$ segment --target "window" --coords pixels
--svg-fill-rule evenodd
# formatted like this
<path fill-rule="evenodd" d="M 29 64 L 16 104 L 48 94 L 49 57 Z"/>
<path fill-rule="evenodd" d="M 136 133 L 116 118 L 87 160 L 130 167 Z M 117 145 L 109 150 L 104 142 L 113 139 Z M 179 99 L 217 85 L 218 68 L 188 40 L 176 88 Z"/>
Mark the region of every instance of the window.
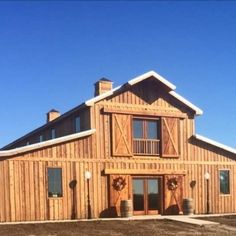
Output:
<path fill-rule="evenodd" d="M 39 138 L 39 142 L 43 142 L 43 135 L 40 135 Z"/>
<path fill-rule="evenodd" d="M 79 116 L 75 118 L 75 131 L 76 133 L 81 131 L 80 126 L 80 117 Z"/>
<path fill-rule="evenodd" d="M 51 197 L 62 197 L 62 169 L 60 168 L 48 168 L 48 196 Z"/>
<path fill-rule="evenodd" d="M 56 130 L 55 129 L 51 129 L 51 139 L 55 139 L 56 137 Z"/>
<path fill-rule="evenodd" d="M 220 194 L 230 194 L 230 187 L 229 174 L 229 170 L 220 170 Z"/>
<path fill-rule="evenodd" d="M 146 120 L 142 119 L 135 118 L 134 120 L 133 118 L 133 150 L 134 154 L 138 154 L 140 155 L 144 154 L 153 155 L 159 155 L 160 153 L 160 123 L 159 119 L 154 120 L 144 119 Z"/>

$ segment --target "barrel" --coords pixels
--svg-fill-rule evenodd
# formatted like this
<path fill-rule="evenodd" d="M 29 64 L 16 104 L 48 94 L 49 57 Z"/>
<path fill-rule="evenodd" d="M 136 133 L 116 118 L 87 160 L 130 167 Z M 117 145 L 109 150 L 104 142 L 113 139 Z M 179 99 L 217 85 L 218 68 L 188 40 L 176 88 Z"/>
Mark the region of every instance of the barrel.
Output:
<path fill-rule="evenodd" d="M 132 217 L 133 215 L 133 205 L 132 200 L 121 200 L 120 208 L 121 216 L 122 217 Z"/>
<path fill-rule="evenodd" d="M 185 198 L 187 199 L 183 199 L 183 214 L 186 215 L 192 215 L 194 212 L 193 199 L 191 198 Z"/>

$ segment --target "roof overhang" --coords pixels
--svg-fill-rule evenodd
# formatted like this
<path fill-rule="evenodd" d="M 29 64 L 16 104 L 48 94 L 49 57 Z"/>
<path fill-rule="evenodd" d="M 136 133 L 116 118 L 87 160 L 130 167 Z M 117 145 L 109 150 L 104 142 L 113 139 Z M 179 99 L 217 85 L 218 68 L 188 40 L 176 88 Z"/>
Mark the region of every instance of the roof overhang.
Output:
<path fill-rule="evenodd" d="M 92 130 L 89 130 L 61 137 L 38 143 L 21 147 L 4 151 L 0 151 L 0 157 L 7 157 L 16 155 L 30 151 L 58 144 L 65 142 L 70 141 L 84 137 L 94 134 L 97 131 L 94 129 L 90 129 Z"/>
<path fill-rule="evenodd" d="M 174 91 L 171 91 L 168 93 L 184 104 L 190 108 L 194 111 L 195 111 L 196 115 L 202 115 L 203 113 L 203 111 L 199 108 L 183 97 Z"/>
<path fill-rule="evenodd" d="M 112 95 L 119 90 L 127 85 L 132 86 L 145 80 L 151 77 L 155 79 L 163 84 L 168 87 L 169 91 L 169 94 L 181 102 L 194 111 L 196 115 L 202 115 L 203 113 L 203 111 L 199 108 L 180 95 L 175 92 L 176 86 L 170 82 L 154 71 L 150 71 L 146 73 L 134 78 L 130 80 L 126 83 L 111 90 L 102 94 L 91 99 L 86 101 L 85 104 L 87 106 L 92 106 L 97 102 L 101 101 L 101 100 L 106 98 Z"/>
<path fill-rule="evenodd" d="M 230 152 L 234 154 L 236 154 L 236 149 L 230 147 L 215 141 L 211 139 L 210 139 L 198 134 L 195 134 L 194 136 L 196 139 L 206 143 L 214 146 L 224 150 Z"/>
<path fill-rule="evenodd" d="M 160 75 L 154 71 L 150 71 L 146 73 L 132 79 L 127 82 L 131 86 L 136 84 L 148 78 L 153 77 L 160 82 L 165 85 L 171 90 L 175 90 L 176 88 L 176 86 L 175 85 L 168 81 Z"/>

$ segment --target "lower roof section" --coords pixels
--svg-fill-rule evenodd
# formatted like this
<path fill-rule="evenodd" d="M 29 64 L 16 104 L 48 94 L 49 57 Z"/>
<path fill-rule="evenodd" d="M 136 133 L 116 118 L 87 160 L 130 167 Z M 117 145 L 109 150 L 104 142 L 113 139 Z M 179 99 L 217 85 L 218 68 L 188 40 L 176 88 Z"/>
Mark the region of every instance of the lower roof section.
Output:
<path fill-rule="evenodd" d="M 235 154 L 236 154 L 236 149 L 230 147 L 215 141 L 210 139 L 198 134 L 195 134 L 194 136 L 196 139 L 206 143 L 222 149 L 232 153 Z"/>
<path fill-rule="evenodd" d="M 88 136 L 93 134 L 97 131 L 94 129 L 90 129 L 92 130 L 89 130 L 61 137 L 53 139 L 38 143 L 21 147 L 4 151 L 0 151 L 0 157 L 7 157 L 20 154 L 26 152 L 42 148 L 57 144 L 58 144 L 76 139 Z"/>

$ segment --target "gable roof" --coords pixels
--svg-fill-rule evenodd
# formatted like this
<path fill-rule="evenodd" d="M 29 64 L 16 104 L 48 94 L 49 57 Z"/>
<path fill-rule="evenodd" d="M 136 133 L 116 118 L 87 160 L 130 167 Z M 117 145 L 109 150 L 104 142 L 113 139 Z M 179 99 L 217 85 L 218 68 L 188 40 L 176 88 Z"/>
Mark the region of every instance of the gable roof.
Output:
<path fill-rule="evenodd" d="M 63 119 L 73 113 L 81 109 L 92 106 L 97 102 L 101 101 L 103 99 L 107 98 L 112 95 L 126 86 L 132 86 L 141 82 L 151 77 L 155 79 L 160 82 L 167 87 L 169 91 L 168 93 L 173 97 L 181 102 L 194 111 L 196 115 L 202 115 L 203 111 L 199 108 L 183 97 L 174 91 L 176 88 L 176 86 L 154 71 L 150 71 L 146 73 L 145 73 L 130 80 L 122 85 L 119 86 L 109 91 L 97 96 L 90 99 L 70 110 L 66 112 L 57 118 L 28 133 L 1 148 L 4 150 L 4 149 L 8 149 L 9 147 L 35 133 L 39 132 L 39 131 L 48 127 Z"/>
<path fill-rule="evenodd" d="M 170 82 L 154 71 L 150 71 L 146 73 L 134 78 L 130 80 L 126 83 L 111 90 L 95 97 L 91 99 L 86 101 L 85 104 L 87 106 L 93 106 L 95 103 L 112 95 L 119 90 L 127 85 L 128 85 L 132 86 L 145 80 L 151 77 L 155 78 L 155 79 L 163 84 L 168 87 L 169 91 L 169 94 L 190 108 L 194 111 L 196 115 L 202 115 L 203 113 L 203 111 L 199 108 L 186 99 L 180 95 L 173 91 L 173 90 L 177 89 L 175 88 L 177 87 Z"/>
<path fill-rule="evenodd" d="M 61 137 L 49 140 L 42 142 L 36 143 L 34 144 L 21 147 L 8 150 L 4 151 L 0 151 L 0 157 L 6 157 L 16 155 L 22 153 L 23 153 L 37 149 L 47 147 L 53 145 L 58 144 L 76 139 L 88 136 L 94 134 L 96 130 L 94 129 L 90 129 L 92 130 L 89 130 Z"/>
<path fill-rule="evenodd" d="M 172 83 L 168 81 L 160 75 L 154 71 L 150 71 L 148 72 L 143 74 L 128 81 L 127 83 L 131 85 L 137 84 L 138 83 L 144 80 L 145 80 L 150 77 L 154 77 L 157 80 L 165 85 L 171 90 L 175 90 L 176 88 L 176 86 L 172 84 Z"/>

